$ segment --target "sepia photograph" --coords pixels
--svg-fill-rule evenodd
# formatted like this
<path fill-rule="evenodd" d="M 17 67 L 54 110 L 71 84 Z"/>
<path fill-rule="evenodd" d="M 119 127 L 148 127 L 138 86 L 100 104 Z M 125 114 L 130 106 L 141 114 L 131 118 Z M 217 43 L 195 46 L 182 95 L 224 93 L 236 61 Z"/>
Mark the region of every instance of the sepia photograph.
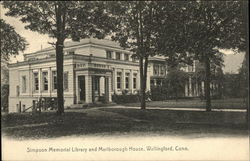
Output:
<path fill-rule="evenodd" d="M 3 161 L 51 161 L 61 161 L 78 160 L 93 161 L 106 160 L 119 161 L 153 161 L 157 160 L 166 161 L 195 161 L 250 161 L 249 129 L 249 2 L 244 0 L 166 0 L 163 1 L 0 1 L 1 60 L 1 152 Z"/>

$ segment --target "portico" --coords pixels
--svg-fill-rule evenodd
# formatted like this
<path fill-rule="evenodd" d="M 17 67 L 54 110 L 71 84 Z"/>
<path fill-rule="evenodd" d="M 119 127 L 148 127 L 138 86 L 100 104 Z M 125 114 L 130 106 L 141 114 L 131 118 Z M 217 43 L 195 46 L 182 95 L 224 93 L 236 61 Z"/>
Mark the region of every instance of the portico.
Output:
<path fill-rule="evenodd" d="M 88 63 L 90 62 L 86 63 L 77 64 L 75 70 L 75 75 L 76 77 L 75 82 L 76 86 L 75 90 L 76 96 L 76 102 L 79 103 L 94 103 L 99 101 L 104 102 L 111 102 L 111 82 L 112 70 L 111 70 L 109 65 L 94 63 Z"/>

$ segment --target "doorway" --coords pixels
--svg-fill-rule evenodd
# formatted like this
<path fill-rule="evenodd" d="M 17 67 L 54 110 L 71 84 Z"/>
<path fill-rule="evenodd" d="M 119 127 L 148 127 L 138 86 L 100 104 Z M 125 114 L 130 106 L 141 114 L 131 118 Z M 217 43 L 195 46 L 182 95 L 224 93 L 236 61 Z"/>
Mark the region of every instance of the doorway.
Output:
<path fill-rule="evenodd" d="M 79 92 L 79 101 L 81 102 L 85 102 L 86 98 L 85 97 L 85 76 L 78 76 L 78 80 Z"/>

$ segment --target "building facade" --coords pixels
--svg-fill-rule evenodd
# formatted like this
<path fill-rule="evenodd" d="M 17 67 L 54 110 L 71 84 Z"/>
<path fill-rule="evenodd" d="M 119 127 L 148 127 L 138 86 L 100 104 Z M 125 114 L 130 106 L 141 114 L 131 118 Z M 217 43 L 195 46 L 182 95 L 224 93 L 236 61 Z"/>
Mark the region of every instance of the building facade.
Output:
<path fill-rule="evenodd" d="M 133 94 L 136 94 L 140 88 L 140 84 L 139 61 L 131 57 L 132 53 L 129 51 L 122 48 L 115 42 L 108 40 L 102 40 L 91 38 L 89 39 L 84 39 L 79 42 L 65 42 L 64 53 L 64 79 L 62 80 L 64 85 L 64 91 L 65 107 L 75 104 L 87 103 L 87 104 L 95 102 L 101 98 L 108 102 L 112 102 L 112 94 L 121 94 L 123 90 Z M 31 106 L 33 101 L 43 97 L 56 97 L 57 84 L 56 79 L 56 64 L 55 49 L 51 47 L 37 52 L 24 55 L 24 61 L 12 64 L 9 65 L 9 82 L 10 86 L 9 101 L 9 112 L 17 112 L 20 102 L 23 110 Z M 162 82 L 167 74 L 166 64 L 164 58 L 158 56 L 149 58 L 147 85 L 147 90 L 150 90 L 151 85 L 162 85 Z M 186 82 L 185 95 L 188 96 L 198 96 L 199 87 L 193 84 L 191 80 Z M 183 69 L 190 73 L 189 66 Z M 204 88 L 204 84 L 199 86 L 202 90 Z"/>

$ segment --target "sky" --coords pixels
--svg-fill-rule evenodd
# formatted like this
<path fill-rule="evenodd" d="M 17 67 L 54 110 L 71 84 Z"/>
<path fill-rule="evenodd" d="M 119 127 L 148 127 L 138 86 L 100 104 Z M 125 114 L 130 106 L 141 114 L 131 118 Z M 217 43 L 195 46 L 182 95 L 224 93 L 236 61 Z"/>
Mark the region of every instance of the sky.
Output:
<path fill-rule="evenodd" d="M 51 38 L 50 38 L 46 35 L 42 35 L 37 32 L 35 32 L 28 30 L 24 28 L 25 24 L 23 23 L 17 18 L 5 16 L 5 14 L 7 11 L 7 9 L 4 9 L 0 3 L 1 18 L 5 20 L 6 22 L 7 23 L 14 27 L 16 32 L 26 39 L 29 44 L 27 48 L 24 52 L 25 53 L 30 53 L 35 52 L 44 48 L 52 46 L 47 42 L 55 42 L 55 40 Z M 229 50 L 222 50 L 223 53 L 225 53 L 224 62 L 225 67 L 223 69 L 224 73 L 237 73 L 238 69 L 239 69 L 244 58 L 244 54 L 242 53 L 234 54 L 233 51 Z M 23 61 L 23 53 L 20 53 L 19 55 L 15 57 L 11 57 L 10 62 L 10 63 L 14 63 L 18 61 Z"/>

